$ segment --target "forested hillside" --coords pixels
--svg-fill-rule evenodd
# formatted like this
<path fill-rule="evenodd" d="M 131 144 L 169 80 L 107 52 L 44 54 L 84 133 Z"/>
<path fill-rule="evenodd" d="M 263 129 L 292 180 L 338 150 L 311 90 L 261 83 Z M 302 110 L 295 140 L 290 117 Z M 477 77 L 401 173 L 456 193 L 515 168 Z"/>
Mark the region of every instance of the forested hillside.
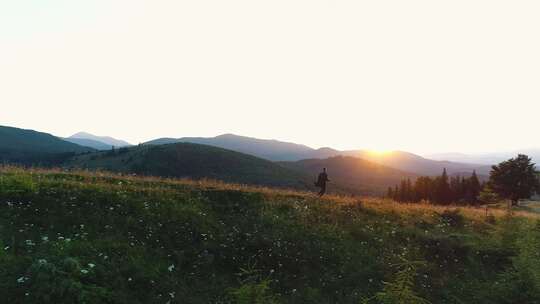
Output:
<path fill-rule="evenodd" d="M 9 127 L 4 126 L 0 126 L 0 163 L 15 163 L 31 165 L 40 165 L 59 164 L 71 156 L 80 153 L 94 151 L 94 149 L 88 147 L 84 147 L 61 139 L 50 134 L 35 131 Z"/>
<path fill-rule="evenodd" d="M 282 167 L 272 162 L 249 155 L 210 146 L 187 143 L 172 144 L 155 146 L 142 146 L 127 148 L 122 148 L 114 150 L 79 156 L 63 165 L 68 168 L 81 168 L 95 170 L 105 170 L 117 172 L 166 177 L 201 179 L 214 179 L 231 182 L 301 189 L 308 189 L 312 182 L 306 175 Z"/>

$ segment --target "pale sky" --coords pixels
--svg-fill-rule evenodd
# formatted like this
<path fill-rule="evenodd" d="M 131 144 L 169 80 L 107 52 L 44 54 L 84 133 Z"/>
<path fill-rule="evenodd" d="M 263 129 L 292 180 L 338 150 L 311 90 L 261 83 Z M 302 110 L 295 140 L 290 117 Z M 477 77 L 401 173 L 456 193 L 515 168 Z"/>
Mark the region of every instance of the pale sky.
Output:
<path fill-rule="evenodd" d="M 67 136 L 79 131 L 111 136 L 137 143 L 160 137 L 207 136 L 229 133 L 303 143 L 313 147 L 330 146 L 336 148 L 397 149 L 420 153 L 447 152 L 481 152 L 539 147 L 540 81 L 540 1 L 453 0 L 397 1 L 225 0 L 0 0 L 0 124 L 49 132 L 59 136 Z"/>

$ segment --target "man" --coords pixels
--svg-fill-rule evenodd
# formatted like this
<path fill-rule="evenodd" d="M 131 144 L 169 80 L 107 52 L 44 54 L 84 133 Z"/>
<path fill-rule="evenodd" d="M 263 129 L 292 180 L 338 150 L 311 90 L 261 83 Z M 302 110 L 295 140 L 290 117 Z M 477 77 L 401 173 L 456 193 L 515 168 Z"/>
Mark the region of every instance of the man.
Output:
<path fill-rule="evenodd" d="M 316 186 L 321 188 L 320 192 L 318 194 L 319 197 L 322 197 L 326 192 L 326 183 L 330 181 L 326 172 L 326 168 L 323 168 L 323 172 L 320 173 L 316 182 L 315 185 Z"/>

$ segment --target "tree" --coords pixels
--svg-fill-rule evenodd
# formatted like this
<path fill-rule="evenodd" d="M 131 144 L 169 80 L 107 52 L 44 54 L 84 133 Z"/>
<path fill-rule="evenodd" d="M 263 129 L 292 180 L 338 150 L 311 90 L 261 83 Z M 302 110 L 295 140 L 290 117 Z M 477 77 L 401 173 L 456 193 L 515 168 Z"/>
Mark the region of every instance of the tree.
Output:
<path fill-rule="evenodd" d="M 406 180 L 402 180 L 400 186 L 399 197 L 398 201 L 402 202 L 406 202 L 407 200 L 407 185 Z"/>
<path fill-rule="evenodd" d="M 509 199 L 512 203 L 512 205 L 517 205 L 520 198 L 521 199 L 530 198 L 535 192 L 540 190 L 540 182 L 538 178 L 538 173 L 535 169 L 535 165 L 528 156 L 520 154 L 515 158 L 510 159 L 492 167 L 490 174 L 489 187 L 502 198 Z"/>
<path fill-rule="evenodd" d="M 416 181 L 414 188 L 415 188 L 415 192 L 417 195 L 417 200 L 423 200 L 432 201 L 433 199 L 433 181 L 430 177 L 424 176 L 420 176 Z"/>
<path fill-rule="evenodd" d="M 468 195 L 467 199 L 470 199 L 471 202 L 477 203 L 478 201 L 478 197 L 482 188 L 480 182 L 476 173 L 476 171 L 473 171 L 473 175 L 469 178 L 467 195 Z"/>
<path fill-rule="evenodd" d="M 446 204 L 450 203 L 451 200 L 449 180 L 448 175 L 446 169 L 444 169 L 442 175 L 436 179 L 437 190 L 436 191 L 436 196 L 435 200 L 440 203 L 442 204 Z"/>
<path fill-rule="evenodd" d="M 387 196 L 387 198 L 392 199 L 394 198 L 394 194 L 393 189 L 392 187 L 388 187 Z"/>
<path fill-rule="evenodd" d="M 406 182 L 406 201 L 409 202 L 413 202 L 414 200 L 414 196 L 412 184 L 410 179 L 408 178 Z"/>
<path fill-rule="evenodd" d="M 457 177 L 451 177 L 450 180 L 450 187 L 451 197 L 453 202 L 457 202 L 461 200 L 463 197 L 462 184 L 460 176 L 455 176 Z"/>

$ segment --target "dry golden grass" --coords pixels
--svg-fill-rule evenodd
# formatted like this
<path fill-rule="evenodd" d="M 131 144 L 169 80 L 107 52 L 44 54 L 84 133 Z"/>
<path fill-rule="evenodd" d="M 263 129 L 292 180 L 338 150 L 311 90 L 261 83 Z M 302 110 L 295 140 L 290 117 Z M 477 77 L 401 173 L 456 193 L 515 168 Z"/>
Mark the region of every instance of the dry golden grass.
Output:
<path fill-rule="evenodd" d="M 25 174 L 29 176 L 38 175 L 62 175 L 79 177 L 84 183 L 104 185 L 115 187 L 122 187 L 122 184 L 110 183 L 110 179 L 124 181 L 145 191 L 166 191 L 172 187 L 176 186 L 191 187 L 206 190 L 224 190 L 260 193 L 266 196 L 269 203 L 280 202 L 279 198 L 293 197 L 305 200 L 307 202 L 328 203 L 330 208 L 333 205 L 359 205 L 378 213 L 396 213 L 406 216 L 412 216 L 418 218 L 429 218 L 436 214 L 440 214 L 446 211 L 458 210 L 467 218 L 473 220 L 484 219 L 488 216 L 493 216 L 497 218 L 508 216 L 508 210 L 494 205 L 475 207 L 452 205 L 444 206 L 429 204 L 429 202 L 415 203 L 399 203 L 393 200 L 373 197 L 347 196 L 341 195 L 327 195 L 321 198 L 312 192 L 240 184 L 228 183 L 222 181 L 206 179 L 201 180 L 164 178 L 149 176 L 140 176 L 133 174 L 122 174 L 103 171 L 69 170 L 58 168 L 47 169 L 39 168 L 24 168 L 13 166 L 0 166 L 0 174 Z M 512 211 L 512 215 L 532 219 L 540 219 L 540 214 L 526 211 Z"/>

